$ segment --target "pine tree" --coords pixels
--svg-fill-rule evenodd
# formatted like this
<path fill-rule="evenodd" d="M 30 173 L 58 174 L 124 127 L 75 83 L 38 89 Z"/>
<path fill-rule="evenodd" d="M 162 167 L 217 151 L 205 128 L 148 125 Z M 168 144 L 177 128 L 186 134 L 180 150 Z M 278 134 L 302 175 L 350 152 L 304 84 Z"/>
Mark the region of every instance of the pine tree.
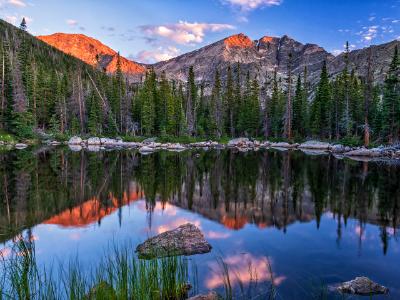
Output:
<path fill-rule="evenodd" d="M 141 127 L 144 135 L 149 136 L 154 134 L 155 124 L 155 119 L 156 115 L 155 106 L 157 96 L 156 83 L 156 75 L 154 70 L 150 70 L 146 77 L 143 87 L 140 93 L 141 101 L 142 105 L 141 110 L 142 119 L 141 117 Z"/>
<path fill-rule="evenodd" d="M 237 134 L 239 124 L 239 120 L 241 105 L 242 98 L 241 89 L 241 70 L 239 62 L 238 61 L 236 68 L 236 74 L 234 92 L 234 104 L 233 111 L 234 121 L 233 121 L 236 133 Z"/>
<path fill-rule="evenodd" d="M 20 29 L 24 31 L 27 31 L 27 23 L 25 19 L 25 18 L 24 16 L 20 24 Z"/>
<path fill-rule="evenodd" d="M 236 106 L 234 94 L 233 78 L 232 71 L 230 66 L 228 66 L 227 73 L 227 77 L 225 90 L 224 97 L 224 103 L 226 115 L 225 114 L 226 126 L 225 132 L 229 133 L 231 137 L 235 136 L 235 106 Z"/>
<path fill-rule="evenodd" d="M 294 131 L 296 136 L 304 136 L 304 121 L 303 108 L 304 92 L 300 75 L 298 75 L 295 94 L 293 104 L 293 125 Z"/>
<path fill-rule="evenodd" d="M 186 117 L 189 135 L 194 135 L 196 126 L 195 124 L 196 120 L 195 121 L 197 102 L 197 88 L 195 82 L 195 76 L 193 66 L 189 67 L 189 72 L 187 86 L 187 90 L 186 111 Z"/>
<path fill-rule="evenodd" d="M 222 137 L 223 133 L 224 125 L 223 118 L 224 114 L 223 109 L 223 101 L 222 97 L 221 84 L 219 72 L 217 69 L 215 73 L 214 85 L 212 90 L 211 101 L 211 114 L 213 119 L 212 122 L 213 135 L 217 137 L 218 138 Z"/>
<path fill-rule="evenodd" d="M 383 109 L 383 130 L 386 138 L 389 143 L 393 143 L 399 139 L 400 122 L 400 113 L 399 109 L 400 105 L 400 62 L 398 48 L 396 44 L 392 61 L 384 84 Z"/>
<path fill-rule="evenodd" d="M 289 53 L 288 62 L 288 69 L 287 67 L 288 73 L 288 77 L 287 98 L 286 104 L 285 121 L 285 135 L 288 140 L 292 140 L 292 115 L 293 115 L 291 91 L 292 87 L 291 88 L 292 82 L 292 72 L 292 55 L 293 54 Z"/>
<path fill-rule="evenodd" d="M 326 61 L 324 61 L 318 86 L 317 93 L 313 102 L 311 106 L 310 118 L 310 122 L 312 133 L 320 137 L 329 137 L 331 130 L 331 109 L 331 97 L 330 84 L 329 82 Z"/>
<path fill-rule="evenodd" d="M 274 72 L 273 83 L 273 88 L 272 95 L 270 103 L 270 121 L 271 125 L 270 126 L 272 134 L 275 138 L 279 137 L 281 135 L 282 131 L 282 119 L 284 111 L 283 93 L 282 92 L 279 86 L 277 75 L 277 71 L 276 68 Z"/>

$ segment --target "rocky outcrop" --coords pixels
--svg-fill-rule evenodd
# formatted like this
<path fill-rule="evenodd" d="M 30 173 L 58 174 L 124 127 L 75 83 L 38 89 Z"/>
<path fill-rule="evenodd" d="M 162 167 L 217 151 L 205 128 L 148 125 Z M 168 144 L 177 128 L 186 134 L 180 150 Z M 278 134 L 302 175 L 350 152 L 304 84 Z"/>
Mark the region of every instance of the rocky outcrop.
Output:
<path fill-rule="evenodd" d="M 390 291 L 385 287 L 374 282 L 368 278 L 366 277 L 356 277 L 355 279 L 341 284 L 335 289 L 341 293 L 360 295 L 361 295 L 368 296 L 366 295 L 386 294 Z"/>
<path fill-rule="evenodd" d="M 323 62 L 327 61 L 328 69 L 331 76 L 335 76 L 343 70 L 345 65 L 345 55 L 334 56 L 321 47 L 315 44 L 303 44 L 286 35 L 279 37 L 264 36 L 258 40 L 254 41 L 244 34 L 236 34 L 202 48 L 163 62 L 152 65 L 158 74 L 165 72 L 168 78 L 180 81 L 187 81 L 189 67 L 193 65 L 197 83 L 205 83 L 205 92 L 210 93 L 216 69 L 220 71 L 222 81 L 226 81 L 228 66 L 234 66 L 237 62 L 241 63 L 241 75 L 243 79 L 248 71 L 259 79 L 261 84 L 272 79 L 276 67 L 279 78 L 286 78 L 289 53 L 293 54 L 292 73 L 296 75 L 302 73 L 307 65 L 308 79 L 312 87 L 318 83 Z M 394 52 L 395 45 L 400 45 L 400 41 L 395 41 L 381 45 L 371 46 L 373 58 L 374 81 L 382 83 L 387 72 Z M 368 48 L 350 51 L 350 69 L 355 69 L 360 77 L 365 77 L 367 70 Z M 282 80 L 282 85 L 287 81 Z"/>
<path fill-rule="evenodd" d="M 136 251 L 140 258 L 150 259 L 160 257 L 183 255 L 187 256 L 197 254 L 207 253 L 211 251 L 211 246 L 205 239 L 201 231 L 193 224 L 187 223 L 171 231 L 167 231 L 149 239 L 143 243 L 137 246 Z"/>

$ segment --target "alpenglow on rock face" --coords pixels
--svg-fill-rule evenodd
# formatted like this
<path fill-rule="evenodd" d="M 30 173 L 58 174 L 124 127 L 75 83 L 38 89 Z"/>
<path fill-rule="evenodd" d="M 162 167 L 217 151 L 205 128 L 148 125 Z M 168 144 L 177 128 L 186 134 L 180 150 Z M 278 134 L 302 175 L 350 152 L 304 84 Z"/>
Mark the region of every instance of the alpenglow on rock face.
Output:
<path fill-rule="evenodd" d="M 356 277 L 355 279 L 341 284 L 337 287 L 337 291 L 343 293 L 361 295 L 367 295 L 386 294 L 390 291 L 385 287 L 374 282 L 373 281 L 366 277 Z"/>
<path fill-rule="evenodd" d="M 184 255 L 187 256 L 197 254 L 201 254 L 210 252 L 212 247 L 205 239 L 201 231 L 193 224 L 187 223 L 171 231 L 167 231 L 149 239 L 143 243 L 137 246 L 136 251 L 140 258 L 149 259 L 170 256 Z"/>

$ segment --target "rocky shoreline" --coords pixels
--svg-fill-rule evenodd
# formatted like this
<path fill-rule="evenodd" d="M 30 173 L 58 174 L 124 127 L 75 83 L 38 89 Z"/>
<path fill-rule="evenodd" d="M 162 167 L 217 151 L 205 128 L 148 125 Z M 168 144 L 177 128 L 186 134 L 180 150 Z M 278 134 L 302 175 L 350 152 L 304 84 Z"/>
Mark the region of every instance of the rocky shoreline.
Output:
<path fill-rule="evenodd" d="M 67 145 L 73 151 L 80 151 L 83 149 L 94 152 L 110 149 L 138 149 L 143 155 L 152 153 L 158 150 L 165 150 L 179 152 L 189 149 L 201 148 L 206 150 L 211 149 L 223 149 L 228 148 L 243 152 L 272 148 L 285 151 L 288 150 L 300 150 L 310 155 L 323 154 L 332 154 L 339 158 L 346 157 L 359 160 L 382 159 L 393 159 L 400 160 L 400 145 L 382 146 L 374 148 L 356 147 L 352 147 L 311 140 L 300 144 L 296 143 L 276 142 L 252 140 L 247 138 L 238 138 L 230 140 L 227 144 L 219 143 L 215 141 L 208 141 L 185 144 L 177 143 L 159 143 L 156 138 L 150 138 L 140 142 L 128 142 L 118 138 L 107 138 L 91 137 L 87 139 L 83 139 L 77 136 L 73 136 L 68 142 L 63 142 L 52 140 L 47 140 L 42 143 L 52 146 Z M 0 145 L 9 150 L 16 149 L 18 150 L 27 148 L 29 145 L 21 143 L 13 144 L 8 144 L 0 140 Z"/>

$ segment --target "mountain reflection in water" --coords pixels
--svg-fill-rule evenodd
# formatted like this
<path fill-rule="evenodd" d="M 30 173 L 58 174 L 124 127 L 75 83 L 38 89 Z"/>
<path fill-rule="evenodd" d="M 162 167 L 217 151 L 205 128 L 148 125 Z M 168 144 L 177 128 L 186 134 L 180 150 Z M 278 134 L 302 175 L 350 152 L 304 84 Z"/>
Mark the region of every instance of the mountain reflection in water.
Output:
<path fill-rule="evenodd" d="M 5 245 L 1 251 L 7 255 L 9 240 L 22 230 L 38 241 L 38 257 L 44 260 L 55 252 L 63 256 L 74 251 L 63 249 L 63 245 L 93 254 L 94 248 L 101 248 L 112 235 L 131 238 L 135 242 L 142 241 L 149 236 L 167 231 L 187 222 L 196 224 L 213 244 L 213 253 L 197 257 L 201 265 L 202 273 L 211 275 L 203 280 L 203 289 L 213 289 L 222 286 L 222 278 L 217 276 L 215 256 L 223 252 L 225 262 L 234 274 L 240 274 L 242 282 L 250 281 L 248 263 L 259 267 L 258 274 L 260 282 L 274 280 L 274 285 L 289 288 L 284 294 L 289 295 L 295 279 L 297 286 L 303 272 L 313 272 L 315 276 L 326 277 L 328 282 L 347 279 L 351 276 L 374 274 L 384 284 L 390 285 L 390 280 L 400 275 L 392 266 L 400 262 L 400 250 L 397 231 L 400 200 L 400 165 L 386 162 L 361 162 L 338 159 L 329 155 L 309 156 L 299 151 L 282 152 L 275 150 L 241 153 L 229 150 L 211 151 L 196 150 L 179 153 L 159 152 L 144 156 L 135 151 L 115 151 L 94 153 L 82 152 L 75 153 L 63 148 L 47 151 L 22 151 L 0 154 L 0 229 L 7 229 L 0 239 Z M 272 264 L 273 273 L 268 271 L 266 260 Z M 59 248 L 55 245 L 59 239 Z"/>

